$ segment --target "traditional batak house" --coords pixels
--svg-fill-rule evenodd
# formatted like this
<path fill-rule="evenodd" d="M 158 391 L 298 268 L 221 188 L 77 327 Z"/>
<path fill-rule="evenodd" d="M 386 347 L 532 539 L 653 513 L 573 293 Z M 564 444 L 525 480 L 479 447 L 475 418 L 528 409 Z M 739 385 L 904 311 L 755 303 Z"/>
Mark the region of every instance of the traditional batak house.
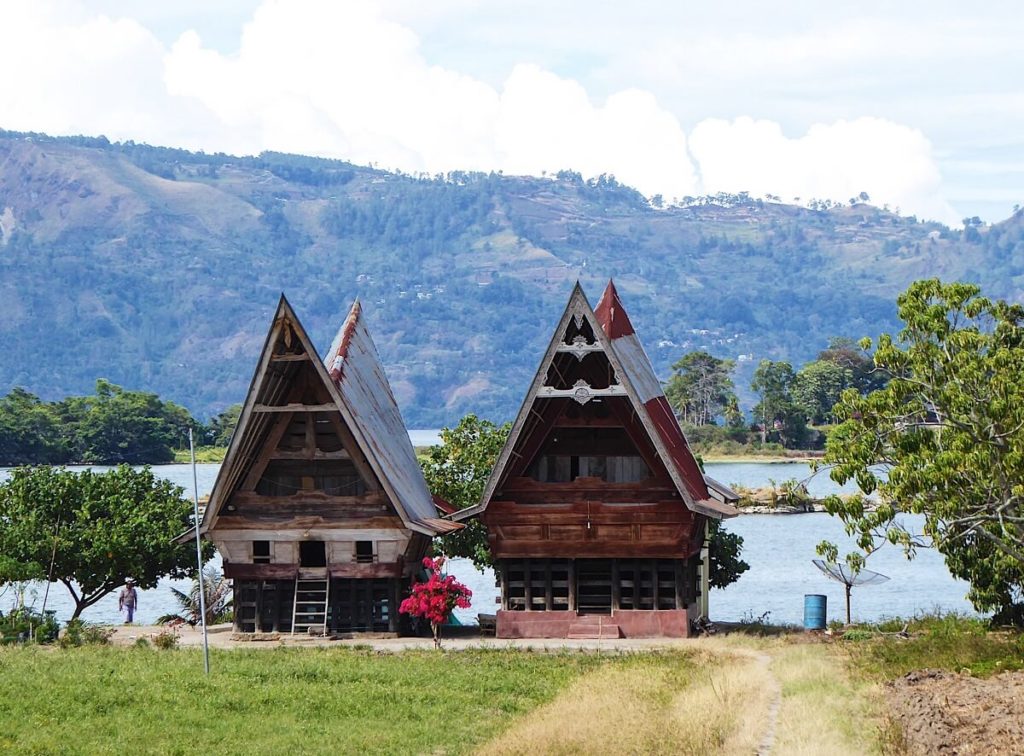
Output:
<path fill-rule="evenodd" d="M 398 631 L 398 605 L 434 536 L 462 526 L 439 518 L 373 343 L 356 301 L 323 363 L 284 296 L 275 315 L 238 422 L 201 523 L 201 532 L 215 543 L 222 556 L 225 576 L 233 579 L 236 630 L 242 632 L 297 632 Z"/>
<path fill-rule="evenodd" d="M 498 637 L 686 637 L 699 612 L 701 556 L 708 520 L 734 516 L 735 493 L 703 476 L 611 282 L 595 311 L 577 283 L 478 505 L 455 514 L 460 521 L 477 515 L 486 527 L 501 591 L 496 627 Z"/>

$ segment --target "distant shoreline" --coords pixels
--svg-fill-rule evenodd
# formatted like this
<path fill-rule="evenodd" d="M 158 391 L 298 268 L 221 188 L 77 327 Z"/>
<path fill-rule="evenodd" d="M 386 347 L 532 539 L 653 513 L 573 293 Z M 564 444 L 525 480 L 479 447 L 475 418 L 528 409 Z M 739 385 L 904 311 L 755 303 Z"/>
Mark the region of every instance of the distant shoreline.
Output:
<path fill-rule="evenodd" d="M 810 452 L 797 456 L 763 455 L 723 455 L 719 454 L 706 456 L 701 455 L 703 460 L 706 464 L 739 463 L 747 462 L 761 464 L 802 463 L 809 463 L 823 458 Z"/>

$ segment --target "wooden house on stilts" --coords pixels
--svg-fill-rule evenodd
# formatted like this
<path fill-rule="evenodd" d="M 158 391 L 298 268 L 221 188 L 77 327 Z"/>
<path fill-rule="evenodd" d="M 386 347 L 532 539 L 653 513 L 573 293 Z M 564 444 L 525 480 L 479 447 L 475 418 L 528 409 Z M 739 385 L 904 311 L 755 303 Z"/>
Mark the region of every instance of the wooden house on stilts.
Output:
<path fill-rule="evenodd" d="M 225 576 L 233 579 L 236 630 L 242 632 L 297 632 L 398 631 L 398 605 L 434 536 L 462 526 L 440 518 L 423 477 L 399 411 L 356 301 L 323 362 L 289 304 L 281 297 L 236 428 L 201 523 L 201 532 L 215 543 L 223 558 Z"/>
<path fill-rule="evenodd" d="M 477 515 L 486 527 L 501 591 L 496 630 L 499 637 L 685 637 L 698 614 L 701 559 L 708 519 L 735 516 L 734 493 L 702 475 L 612 282 L 594 310 L 577 283 L 478 505 L 455 514 L 460 521 Z"/>

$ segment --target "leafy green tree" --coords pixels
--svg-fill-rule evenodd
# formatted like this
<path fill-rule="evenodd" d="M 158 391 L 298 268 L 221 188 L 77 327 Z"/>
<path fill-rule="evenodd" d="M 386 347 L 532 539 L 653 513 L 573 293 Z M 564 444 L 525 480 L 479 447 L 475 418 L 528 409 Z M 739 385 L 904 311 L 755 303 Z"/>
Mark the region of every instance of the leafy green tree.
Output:
<path fill-rule="evenodd" d="M 208 440 L 212 445 L 226 447 L 229 443 L 240 416 L 242 408 L 241 403 L 230 406 L 211 420 L 208 430 L 209 431 Z"/>
<path fill-rule="evenodd" d="M 51 405 L 44 403 L 35 395 L 16 387 L 7 395 L 0 399 L 0 465 L 9 466 L 28 463 L 37 464 L 48 464 L 59 463 L 67 460 L 67 450 L 61 440 L 57 416 Z"/>
<path fill-rule="evenodd" d="M 838 402 L 843 391 L 852 385 L 853 376 L 850 370 L 830 361 L 818 360 L 805 364 L 794 378 L 791 391 L 794 402 L 813 424 L 822 424 L 833 421 L 833 406 Z"/>
<path fill-rule="evenodd" d="M 487 480 L 511 429 L 510 422 L 500 426 L 469 413 L 454 427 L 441 430 L 441 444 L 431 448 L 422 464 L 425 477 L 431 492 L 447 501 L 457 509 L 464 509 L 479 503 Z M 471 559 L 478 568 L 493 566 L 493 558 L 487 541 L 486 530 L 478 518 L 467 522 L 464 529 L 441 538 L 441 551 L 449 557 L 465 557 Z"/>
<path fill-rule="evenodd" d="M 718 588 L 723 588 L 737 581 L 743 573 L 749 570 L 749 564 L 740 558 L 744 539 L 738 534 L 729 532 L 724 529 L 720 520 L 709 519 L 708 524 L 709 564 L 709 582 L 711 587 Z"/>
<path fill-rule="evenodd" d="M 733 395 L 729 399 L 723 413 L 723 416 L 727 425 L 731 429 L 739 429 L 744 427 L 744 415 L 740 408 L 737 396 Z"/>
<path fill-rule="evenodd" d="M 876 369 L 871 355 L 854 340 L 846 337 L 834 337 L 829 340 L 829 347 L 819 353 L 818 360 L 831 363 L 850 371 L 852 381 L 851 385 L 861 393 L 866 394 L 872 391 L 885 386 L 889 376 L 883 371 Z"/>
<path fill-rule="evenodd" d="M 749 564 L 740 559 L 744 540 L 740 535 L 726 531 L 722 525 L 722 521 L 708 518 L 707 523 L 707 537 L 709 556 L 709 585 L 715 588 L 723 588 L 737 581 L 743 573 L 749 570 Z M 696 455 L 696 460 L 702 472 L 704 471 L 704 462 L 701 456 Z"/>
<path fill-rule="evenodd" d="M 36 566 L 31 569 L 36 577 L 53 562 L 53 578 L 65 584 L 76 606 L 73 618 L 124 583 L 125 578 L 132 577 L 140 588 L 153 588 L 162 576 L 178 578 L 195 574 L 195 550 L 193 544 L 176 544 L 172 540 L 191 526 L 192 504 L 182 498 L 182 488 L 155 477 L 148 467 L 138 471 L 124 465 L 105 473 L 86 472 L 78 473 L 51 467 L 24 467 L 13 470 L 11 478 L 0 486 L 0 553 L 20 567 Z"/>
<path fill-rule="evenodd" d="M 759 401 L 752 412 L 761 425 L 762 443 L 777 437 L 782 444 L 788 448 L 797 448 L 805 442 L 807 434 L 806 417 L 800 407 L 793 399 L 792 390 L 796 375 L 788 362 L 775 362 L 768 360 L 762 360 L 754 373 L 751 387 L 759 397 Z"/>
<path fill-rule="evenodd" d="M 934 279 L 916 282 L 898 298 L 898 312 L 906 327 L 895 338 L 885 333 L 878 340 L 874 364 L 892 377 L 887 386 L 866 396 L 847 390 L 835 411 L 843 422 L 829 437 L 824 460 L 836 482 L 855 481 L 863 494 L 877 493 L 880 503 L 873 509 L 860 497 L 827 500 L 827 510 L 841 518 L 868 554 L 886 541 L 902 545 L 910 556 L 919 545 L 935 545 L 953 575 L 971 582 L 969 597 L 977 609 L 1012 611 L 1021 604 L 1024 574 L 1024 307 L 983 298 L 977 286 Z M 911 533 L 899 518 L 905 512 L 924 516 L 923 533 Z"/>
<path fill-rule="evenodd" d="M 186 410 L 172 403 L 161 401 L 156 394 L 126 390 L 101 378 L 96 384 L 95 397 L 72 397 L 58 404 L 58 411 L 70 434 L 66 441 L 72 450 L 72 461 L 94 464 L 158 464 L 174 461 L 173 448 L 179 447 L 187 437 L 187 427 L 195 422 Z"/>
<path fill-rule="evenodd" d="M 687 353 L 672 366 L 673 372 L 667 383 L 665 391 L 667 398 L 683 422 L 698 426 L 714 423 L 715 419 L 724 413 L 735 398 L 734 387 L 731 376 L 734 365 L 733 360 L 719 359 L 704 351 Z"/>

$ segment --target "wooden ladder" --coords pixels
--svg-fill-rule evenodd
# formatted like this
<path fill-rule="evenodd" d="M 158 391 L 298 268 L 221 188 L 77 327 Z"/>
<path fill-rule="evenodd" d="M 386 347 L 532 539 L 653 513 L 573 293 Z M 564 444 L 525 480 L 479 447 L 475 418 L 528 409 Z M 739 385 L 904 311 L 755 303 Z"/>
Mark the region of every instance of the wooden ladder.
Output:
<path fill-rule="evenodd" d="M 296 577 L 291 630 L 292 636 L 297 632 L 307 632 L 312 627 L 319 626 L 326 636 L 329 592 L 329 580 L 325 578 L 308 578 Z"/>

